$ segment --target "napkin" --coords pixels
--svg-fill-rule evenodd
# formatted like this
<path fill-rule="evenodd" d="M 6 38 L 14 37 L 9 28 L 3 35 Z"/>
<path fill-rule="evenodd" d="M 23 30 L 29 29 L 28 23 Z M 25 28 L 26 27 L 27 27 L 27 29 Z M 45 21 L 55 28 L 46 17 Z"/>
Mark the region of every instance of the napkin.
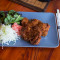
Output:
<path fill-rule="evenodd" d="M 57 21 L 58 29 L 59 39 L 60 41 L 60 16 L 59 9 L 57 9 L 56 18 L 57 16 Z"/>

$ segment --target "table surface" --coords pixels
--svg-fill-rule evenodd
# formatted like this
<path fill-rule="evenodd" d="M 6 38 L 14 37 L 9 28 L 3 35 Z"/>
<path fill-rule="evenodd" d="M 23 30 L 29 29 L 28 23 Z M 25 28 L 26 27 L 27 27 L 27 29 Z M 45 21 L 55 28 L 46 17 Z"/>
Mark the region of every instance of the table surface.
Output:
<path fill-rule="evenodd" d="M 26 48 L 28 47 L 24 48 L 20 47 L 21 48 L 11 47 L 4 47 L 3 51 L 0 46 L 0 60 L 60 60 L 60 46 L 56 48 Z M 35 11 L 25 7 L 17 4 L 9 1 L 7 0 L 0 0 L 0 11 L 5 10 L 3 11 L 8 11 L 12 9 L 12 10 L 19 11 L 25 11 L 28 12 L 26 11 L 31 12 L 35 12 Z M 56 1 L 58 0 L 54 0 L 50 2 L 45 12 L 51 12 L 56 13 L 56 10 L 59 9 L 60 9 L 60 0 Z"/>

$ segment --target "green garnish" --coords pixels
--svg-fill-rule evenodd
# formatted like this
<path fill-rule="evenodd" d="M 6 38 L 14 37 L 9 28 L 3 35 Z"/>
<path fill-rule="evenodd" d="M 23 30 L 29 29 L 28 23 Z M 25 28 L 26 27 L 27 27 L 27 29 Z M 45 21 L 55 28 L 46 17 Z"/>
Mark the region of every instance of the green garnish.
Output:
<path fill-rule="evenodd" d="M 20 20 L 22 20 L 24 18 L 20 16 L 22 15 L 19 15 L 16 11 L 12 10 L 10 10 L 7 15 L 5 19 L 4 18 L 4 23 L 7 24 L 15 23 L 16 22 L 18 24 L 20 24 Z"/>
<path fill-rule="evenodd" d="M 24 17 L 20 17 L 22 16 L 15 11 L 13 10 L 9 10 L 11 11 L 7 11 L 9 12 L 7 13 L 3 11 L 0 11 L 0 23 L 5 23 L 7 25 L 8 24 L 12 24 L 16 22 L 18 24 L 20 24 L 20 20 L 24 19 L 22 18 Z"/>
<path fill-rule="evenodd" d="M 5 18 L 5 13 L 2 11 L 0 11 L 0 23 L 3 23 Z"/>

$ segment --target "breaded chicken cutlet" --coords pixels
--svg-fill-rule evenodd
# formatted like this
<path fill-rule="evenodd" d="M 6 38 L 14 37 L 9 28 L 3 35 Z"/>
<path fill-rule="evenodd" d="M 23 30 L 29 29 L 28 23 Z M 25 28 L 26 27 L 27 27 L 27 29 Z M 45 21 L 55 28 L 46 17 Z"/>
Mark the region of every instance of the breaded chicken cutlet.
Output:
<path fill-rule="evenodd" d="M 40 29 L 42 33 L 42 36 L 46 36 L 48 33 L 50 26 L 48 23 L 43 23 L 39 20 L 38 19 L 38 24 L 37 25 Z M 37 19 L 33 19 L 33 21 L 37 21 Z"/>
<path fill-rule="evenodd" d="M 42 23 L 40 20 L 34 19 L 33 18 L 30 22 L 27 18 L 24 18 L 21 23 L 23 27 L 22 26 L 21 32 L 21 36 L 24 40 L 28 41 L 32 44 L 35 45 L 39 44 L 40 40 L 41 40 L 41 36 L 46 36 L 50 27 L 50 25 L 46 23 Z"/>
<path fill-rule="evenodd" d="M 24 40 L 28 41 L 32 44 L 34 44 L 34 45 L 39 43 L 41 39 L 41 34 L 42 34 L 40 30 L 38 29 L 40 28 L 35 27 L 31 27 L 25 26 L 27 27 L 22 27 L 21 32 L 21 36 Z"/>

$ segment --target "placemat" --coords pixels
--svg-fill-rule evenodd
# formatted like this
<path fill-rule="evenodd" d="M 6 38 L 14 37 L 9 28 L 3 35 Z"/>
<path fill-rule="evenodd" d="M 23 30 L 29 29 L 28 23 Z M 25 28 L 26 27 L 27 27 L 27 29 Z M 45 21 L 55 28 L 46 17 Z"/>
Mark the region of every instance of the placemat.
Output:
<path fill-rule="evenodd" d="M 9 0 L 19 4 L 32 9 L 36 11 L 40 11 L 38 12 L 42 11 L 45 11 L 47 6 L 48 6 L 49 2 L 42 2 L 38 0 Z"/>

